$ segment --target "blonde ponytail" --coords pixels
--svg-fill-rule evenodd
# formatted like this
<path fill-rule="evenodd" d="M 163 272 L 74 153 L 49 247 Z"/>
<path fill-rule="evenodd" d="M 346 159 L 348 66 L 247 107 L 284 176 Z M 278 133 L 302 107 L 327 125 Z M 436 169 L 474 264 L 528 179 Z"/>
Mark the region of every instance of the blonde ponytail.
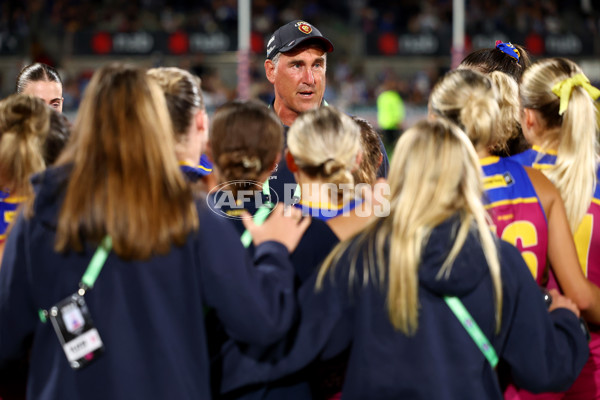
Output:
<path fill-rule="evenodd" d="M 522 107 L 537 110 L 543 118 L 546 125 L 543 148 L 548 148 L 551 143 L 558 143 L 556 163 L 554 167 L 542 170 L 559 190 L 564 202 L 570 227 L 573 233 L 576 231 L 590 205 L 596 184 L 596 171 L 598 164 L 597 120 L 598 114 L 593 101 L 588 92 L 580 86 L 574 86 L 568 99 L 568 105 L 561 117 L 560 112 L 560 97 L 551 90 L 557 84 L 581 73 L 581 69 L 572 61 L 561 58 L 554 58 L 540 61 L 532 65 L 524 74 L 520 92 Z"/>
<path fill-rule="evenodd" d="M 518 88 L 517 82 L 510 76 L 504 72 L 494 71 L 489 76 L 497 90 L 499 110 L 500 112 L 498 118 L 493 142 L 491 145 L 493 151 L 507 151 L 507 142 L 512 139 L 520 136 L 520 110 Z"/>
<path fill-rule="evenodd" d="M 422 260 L 422 254 L 433 229 L 454 215 L 458 216 L 458 229 L 453 241 L 453 245 L 438 273 L 438 279 L 447 278 L 451 273 L 453 264 L 471 231 L 476 231 L 488 264 L 494 288 L 496 327 L 500 329 L 502 309 L 502 289 L 499 263 L 495 240 L 486 220 L 487 215 L 481 202 L 483 188 L 478 158 L 467 136 L 455 125 L 443 119 L 420 121 L 402 135 L 395 148 L 389 177 L 390 191 L 390 216 L 372 221 L 356 238 L 351 238 L 339 244 L 323 263 L 317 279 L 317 291 L 321 288 L 324 280 L 333 265 L 339 262 L 344 252 L 348 250 L 351 258 L 348 275 L 351 287 L 357 279 L 366 285 L 369 281 L 383 283 L 387 281 L 387 304 L 389 319 L 395 328 L 407 335 L 413 335 L 418 327 L 419 308 L 418 295 L 419 284 L 418 270 Z M 356 252 L 360 247 L 364 250 L 362 278 L 358 277 Z M 383 292 L 386 287 L 381 285 Z"/>
<path fill-rule="evenodd" d="M 491 81 L 487 76 L 472 70 L 463 69 L 449 72 L 435 86 L 430 96 L 429 107 L 434 114 L 447 118 L 461 127 L 467 135 L 477 150 L 488 149 L 496 143 L 496 132 L 499 109 L 496 91 Z"/>
<path fill-rule="evenodd" d="M 563 122 L 561 126 L 559 135 L 560 139 L 557 150 L 557 157 L 555 166 L 545 171 L 550 180 L 552 180 L 561 193 L 565 206 L 571 230 L 574 233 L 581 222 L 588 209 L 591 202 L 596 184 L 596 171 L 598 160 L 597 152 L 598 146 L 596 133 L 595 107 L 588 94 L 581 87 L 574 87 L 569 102 L 569 106 L 563 116 Z"/>
<path fill-rule="evenodd" d="M 328 106 L 303 113 L 296 119 L 290 128 L 287 141 L 288 148 L 299 168 L 308 175 L 321 179 L 326 183 L 337 185 L 338 191 L 338 201 L 344 191 L 344 187 L 349 188 L 354 186 L 354 178 L 351 171 L 358 166 L 358 154 L 360 150 L 360 128 L 351 118 L 333 107 Z"/>

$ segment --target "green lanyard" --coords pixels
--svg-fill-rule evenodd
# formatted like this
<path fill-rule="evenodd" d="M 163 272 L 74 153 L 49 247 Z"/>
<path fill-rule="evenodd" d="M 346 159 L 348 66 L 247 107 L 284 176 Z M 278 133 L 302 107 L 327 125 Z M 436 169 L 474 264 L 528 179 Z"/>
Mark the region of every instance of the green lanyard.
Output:
<path fill-rule="evenodd" d="M 471 337 L 493 368 L 495 368 L 499 360 L 497 355 L 493 347 L 463 304 L 457 297 L 452 297 L 444 296 L 445 301 Z"/>
<path fill-rule="evenodd" d="M 267 201 L 262 205 L 258 208 L 253 217 L 253 220 L 256 225 L 262 225 L 267 218 L 274 206 L 273 202 Z M 248 248 L 252 242 L 252 237 L 249 231 L 245 230 L 241 236 L 241 240 L 244 247 Z M 268 180 L 263 186 L 263 193 L 266 197 L 270 195 Z"/>
<path fill-rule="evenodd" d="M 106 236 L 101 242 L 94 254 L 79 284 L 80 289 L 78 291 L 79 295 L 83 296 L 87 290 L 92 289 L 98 276 L 101 271 L 112 248 L 112 237 Z M 38 311 L 40 320 L 45 324 L 47 317 L 47 311 L 41 309 Z"/>
<path fill-rule="evenodd" d="M 253 220 L 256 225 L 262 225 L 269 215 L 274 207 L 274 203 L 267 201 L 262 206 L 258 208 L 253 217 Z M 248 248 L 252 242 L 252 237 L 249 231 L 245 230 L 241 236 L 241 240 L 244 247 Z M 270 190 L 269 179 L 263 184 L 262 192 L 265 197 L 270 198 Z M 294 193 L 294 198 L 300 198 L 301 194 L 300 185 L 296 185 Z"/>
<path fill-rule="evenodd" d="M 88 289 L 92 289 L 98 276 L 101 271 L 108 256 L 112 247 L 112 239 L 107 235 L 101 242 L 90 262 L 81 280 L 80 286 L 84 291 Z"/>

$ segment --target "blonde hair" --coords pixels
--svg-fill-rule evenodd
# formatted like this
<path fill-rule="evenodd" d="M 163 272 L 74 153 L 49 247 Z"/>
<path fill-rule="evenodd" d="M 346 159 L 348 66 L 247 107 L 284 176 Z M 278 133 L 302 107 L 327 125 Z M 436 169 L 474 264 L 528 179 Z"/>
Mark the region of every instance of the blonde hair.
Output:
<path fill-rule="evenodd" d="M 461 127 L 467 135 L 476 149 L 489 149 L 498 143 L 497 130 L 497 124 L 499 112 L 496 90 L 490 79 L 481 73 L 474 70 L 462 69 L 449 72 L 437 83 L 431 93 L 429 100 L 430 111 L 437 115 L 447 118 Z"/>
<path fill-rule="evenodd" d="M 172 67 L 161 67 L 159 68 L 153 68 L 147 71 L 148 76 L 156 80 L 164 93 L 176 140 L 182 140 L 187 133 L 190 126 L 193 115 L 199 109 L 204 109 L 204 102 L 201 90 L 201 82 L 200 78 L 183 69 Z"/>
<path fill-rule="evenodd" d="M 390 192 L 390 215 L 372 222 L 357 238 L 357 243 L 352 238 L 338 245 L 325 261 L 318 274 L 317 289 L 321 288 L 324 278 L 332 266 L 341 259 L 342 254 L 352 241 L 354 256 L 350 266 L 350 279 L 354 281 L 356 274 L 357 249 L 366 247 L 364 258 L 365 266 L 363 284 L 378 278 L 382 282 L 387 276 L 387 304 L 389 318 L 394 327 L 409 336 L 417 331 L 419 310 L 418 297 L 418 272 L 423 250 L 433 229 L 457 213 L 460 217 L 460 225 L 456 231 L 453 246 L 438 272 L 438 279 L 448 278 L 455 260 L 471 230 L 476 230 L 488 264 L 494 288 L 496 326 L 500 328 L 502 305 L 502 292 L 500 270 L 495 239 L 488 225 L 487 215 L 481 201 L 483 187 L 478 158 L 468 138 L 458 127 L 442 118 L 420 121 L 402 135 L 395 148 L 389 176 Z"/>
<path fill-rule="evenodd" d="M 497 125 L 491 147 L 493 151 L 505 152 L 509 150 L 507 145 L 508 141 L 521 135 L 520 118 L 519 89 L 518 85 L 514 78 L 504 72 L 498 71 L 492 71 L 489 76 L 497 90 L 497 98 L 500 112 L 497 121 Z"/>
<path fill-rule="evenodd" d="M 131 66 L 115 63 L 100 68 L 94 75 L 86 91 L 73 127 L 71 139 L 56 165 L 71 165 L 71 171 L 58 221 L 55 247 L 56 251 L 83 250 L 83 239 L 98 243 L 106 234 L 112 236 L 114 252 L 124 259 L 145 259 L 155 254 L 166 254 L 173 244 L 182 246 L 190 232 L 198 227 L 198 218 L 191 191 L 179 169 L 175 155 L 172 130 L 164 97 L 158 85 L 146 75 L 144 70 Z"/>
<path fill-rule="evenodd" d="M 357 166 L 357 156 L 361 148 L 360 137 L 360 128 L 351 118 L 333 107 L 329 106 L 318 108 L 301 114 L 294 122 L 288 131 L 287 146 L 297 165 L 303 172 L 312 177 L 320 178 L 325 182 L 337 185 L 340 190 L 337 195 L 341 195 L 341 185 L 354 185 L 354 178 L 351 171 Z"/>
<path fill-rule="evenodd" d="M 29 179 L 31 175 L 44 169 L 46 165 L 43 157 L 44 151 L 43 147 L 50 125 L 50 109 L 42 100 L 35 97 L 21 94 L 13 94 L 0 102 L 0 179 L 1 189 L 27 197 L 33 193 Z"/>
<path fill-rule="evenodd" d="M 582 72 L 578 65 L 568 59 L 560 58 L 551 58 L 534 63 L 524 74 L 520 89 L 521 107 L 537 110 L 544 120 L 547 130 L 544 135 L 542 148 L 547 148 L 558 140 L 556 164 L 552 167 L 542 170 L 559 190 L 564 202 L 571 230 L 575 232 L 588 209 L 596 186 L 596 170 L 598 161 L 597 112 L 593 101 L 587 91 L 578 86 L 574 87 L 566 110 L 563 115 L 559 115 L 560 98 L 552 92 L 553 85 Z"/>

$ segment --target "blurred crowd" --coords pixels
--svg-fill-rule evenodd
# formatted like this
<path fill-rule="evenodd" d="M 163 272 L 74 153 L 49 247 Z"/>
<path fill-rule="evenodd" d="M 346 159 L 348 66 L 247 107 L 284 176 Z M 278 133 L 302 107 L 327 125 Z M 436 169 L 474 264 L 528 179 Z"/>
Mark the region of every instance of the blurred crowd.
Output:
<path fill-rule="evenodd" d="M 101 1 L 81 0 L 34 0 L 25 2 L 14 0 L 4 0 L 2 4 L 0 31 L 8 30 L 24 35 L 37 30 L 62 30 L 74 32 L 92 29 L 114 32 L 122 32 L 144 30 L 173 32 L 180 29 L 198 30 L 207 32 L 224 31 L 237 28 L 237 0 L 178 0 L 174 1 L 158 0 L 105 0 Z M 278 0 L 272 1 L 258 0 L 252 2 L 253 30 L 269 35 L 280 24 L 293 19 L 302 18 L 320 23 L 328 22 L 334 25 L 352 18 L 360 19 L 365 33 L 373 31 L 420 32 L 437 32 L 451 29 L 452 17 L 452 0 L 408 0 L 400 2 L 393 2 L 378 0 L 356 0 L 342 3 L 331 0 Z M 497 1 L 485 0 L 466 0 L 467 30 L 482 32 L 507 31 L 546 33 L 557 33 L 574 30 L 583 34 L 597 34 L 599 19 L 598 1 L 592 0 L 528 0 L 524 1 L 510 0 Z"/>
<path fill-rule="evenodd" d="M 367 35 L 371 33 L 410 33 L 429 32 L 451 34 L 452 12 L 452 0 L 410 0 L 399 2 L 375 0 L 356 0 L 342 3 L 331 0 L 280 0 L 274 1 L 258 0 L 252 2 L 252 32 L 257 37 L 268 38 L 275 28 L 288 21 L 301 18 L 323 27 L 330 36 L 336 37 L 336 49 L 328 75 L 327 100 L 345 110 L 374 107 L 379 92 L 392 80 L 409 108 L 424 106 L 432 85 L 449 67 L 433 63 L 428 69 L 400 76 L 389 67 L 383 66 L 376 74 L 365 70 L 364 58 L 360 56 L 366 50 L 348 38 L 356 33 L 356 26 Z M 65 78 L 65 111 L 76 112 L 82 93 L 94 70 L 64 70 L 64 60 L 70 55 L 64 48 L 64 35 L 87 31 L 126 32 L 149 31 L 175 32 L 181 30 L 210 33 L 237 31 L 237 0 L 168 1 L 164 0 L 104 0 L 100 2 L 87 0 L 34 0 L 30 1 L 4 0 L 0 6 L 0 39 L 10 33 L 27 39 L 28 54 L 23 54 L 26 63 L 35 61 L 57 66 Z M 593 37 L 598 36 L 600 21 L 600 2 L 595 0 L 581 0 L 575 3 L 567 0 L 530 0 L 526 1 L 506 0 L 499 2 L 487 0 L 466 0 L 467 32 L 490 33 L 513 31 L 522 34 L 540 34 L 572 32 Z M 206 63 L 202 53 L 180 58 L 177 66 L 190 70 L 202 78 L 208 110 L 236 97 L 236 83 L 224 78 L 215 67 Z M 263 72 L 263 53 L 255 53 L 251 67 L 252 97 L 271 102 L 272 92 Z M 13 77 L 3 76 L 10 82 Z M 158 59 L 154 66 L 162 65 Z"/>
<path fill-rule="evenodd" d="M 501 1 L 483 0 L 467 0 L 465 6 L 466 26 L 467 32 L 490 33 L 515 31 L 522 34 L 536 33 L 541 34 L 572 32 L 584 35 L 597 35 L 599 31 L 599 2 L 592 0 L 569 1 L 565 0 L 505 0 Z M 361 12 L 365 33 L 373 30 L 395 32 L 450 32 L 452 21 L 452 0 L 436 0 L 391 2 L 379 0 L 370 0 Z"/>

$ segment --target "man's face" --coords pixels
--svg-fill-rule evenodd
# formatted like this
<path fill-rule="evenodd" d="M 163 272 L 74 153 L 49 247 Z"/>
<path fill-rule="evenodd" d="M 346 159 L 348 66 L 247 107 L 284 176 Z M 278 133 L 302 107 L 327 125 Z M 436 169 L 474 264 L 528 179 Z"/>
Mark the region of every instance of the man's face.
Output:
<path fill-rule="evenodd" d="M 267 78 L 274 86 L 276 101 L 276 109 L 282 107 L 283 112 L 298 114 L 302 112 L 316 108 L 321 104 L 326 86 L 326 58 L 325 53 L 321 47 L 317 45 L 302 46 L 287 53 L 280 53 L 277 66 L 270 60 L 265 60 L 265 69 Z"/>
<path fill-rule="evenodd" d="M 49 81 L 32 81 L 26 85 L 22 93 L 34 96 L 40 98 L 50 106 L 60 112 L 62 112 L 63 103 L 62 92 L 62 87 L 59 82 Z"/>

